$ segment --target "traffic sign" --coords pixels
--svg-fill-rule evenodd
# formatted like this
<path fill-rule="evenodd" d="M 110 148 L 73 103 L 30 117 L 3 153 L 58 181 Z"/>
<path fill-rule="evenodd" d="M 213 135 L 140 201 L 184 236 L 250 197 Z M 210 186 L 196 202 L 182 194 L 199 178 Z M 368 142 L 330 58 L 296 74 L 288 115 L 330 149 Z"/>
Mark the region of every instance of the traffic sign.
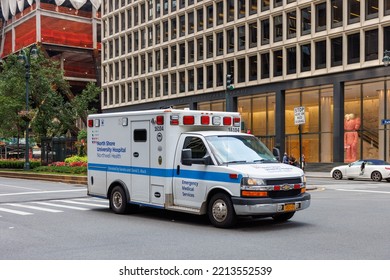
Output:
<path fill-rule="evenodd" d="M 390 124 L 390 119 L 382 119 L 381 122 L 382 125 L 386 125 Z"/>
<path fill-rule="evenodd" d="M 305 107 L 301 106 L 302 107 L 295 107 L 294 110 L 294 117 L 295 125 L 305 124 Z"/>

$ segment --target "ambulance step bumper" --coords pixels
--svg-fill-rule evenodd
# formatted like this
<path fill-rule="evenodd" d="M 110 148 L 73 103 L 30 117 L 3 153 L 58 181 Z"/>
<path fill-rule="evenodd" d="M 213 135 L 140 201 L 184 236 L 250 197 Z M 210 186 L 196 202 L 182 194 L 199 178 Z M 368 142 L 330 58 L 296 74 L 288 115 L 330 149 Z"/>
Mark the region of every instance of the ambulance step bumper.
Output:
<path fill-rule="evenodd" d="M 306 193 L 298 197 L 293 198 L 277 199 L 266 198 L 264 199 L 236 198 L 232 198 L 232 200 L 236 214 L 239 215 L 270 215 L 285 212 L 287 208 L 286 205 L 288 205 L 289 211 L 297 211 L 305 209 L 310 206 L 310 194 Z M 295 210 L 290 207 L 293 205 Z"/>
<path fill-rule="evenodd" d="M 167 210 L 183 212 L 187 213 L 200 215 L 200 209 L 193 208 L 180 206 L 167 206 L 166 208 Z"/>

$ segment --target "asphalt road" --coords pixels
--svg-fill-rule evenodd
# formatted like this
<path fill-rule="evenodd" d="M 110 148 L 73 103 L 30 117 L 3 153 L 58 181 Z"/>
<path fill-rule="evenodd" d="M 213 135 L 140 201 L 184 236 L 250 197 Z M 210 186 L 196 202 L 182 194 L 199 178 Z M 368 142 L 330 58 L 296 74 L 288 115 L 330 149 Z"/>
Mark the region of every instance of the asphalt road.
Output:
<path fill-rule="evenodd" d="M 324 178 L 308 178 L 308 185 L 316 190 L 311 190 L 312 204 L 308 209 L 297 213 L 289 222 L 279 224 L 270 219 L 241 219 L 234 229 L 218 229 L 213 227 L 205 217 L 147 208 L 143 208 L 139 213 L 131 215 L 115 215 L 109 210 L 108 201 L 87 197 L 85 186 L 68 185 L 49 182 L 0 178 L 0 238 L 1 250 L 0 259 L 6 260 L 35 259 L 45 260 L 58 259 L 96 260 L 111 259 L 162 260 L 191 259 L 220 259 L 243 260 L 250 259 L 279 260 L 367 260 L 390 259 L 390 183 L 376 183 L 369 181 L 336 181 Z"/>

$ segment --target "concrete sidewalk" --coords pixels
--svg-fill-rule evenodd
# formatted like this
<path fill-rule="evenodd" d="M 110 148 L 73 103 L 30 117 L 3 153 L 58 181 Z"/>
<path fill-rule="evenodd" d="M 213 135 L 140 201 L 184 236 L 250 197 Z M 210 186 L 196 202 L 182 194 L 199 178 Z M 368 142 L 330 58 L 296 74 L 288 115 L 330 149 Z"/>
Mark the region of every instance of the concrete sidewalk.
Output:
<path fill-rule="evenodd" d="M 330 172 L 316 172 L 306 171 L 305 173 L 306 177 L 323 178 L 331 178 Z"/>

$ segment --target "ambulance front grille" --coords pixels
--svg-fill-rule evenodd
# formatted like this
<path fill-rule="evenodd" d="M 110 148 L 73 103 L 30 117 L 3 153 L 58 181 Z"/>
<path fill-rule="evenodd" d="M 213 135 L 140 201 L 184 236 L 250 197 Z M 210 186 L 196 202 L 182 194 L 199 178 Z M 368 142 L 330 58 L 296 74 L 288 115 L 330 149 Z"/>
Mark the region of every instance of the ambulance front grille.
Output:
<path fill-rule="evenodd" d="M 265 179 L 265 181 L 266 185 L 270 186 L 271 185 L 279 185 L 281 186 L 287 184 L 297 184 L 302 183 L 302 181 L 301 177 L 296 177 L 294 178 L 285 178 L 269 179 Z"/>

